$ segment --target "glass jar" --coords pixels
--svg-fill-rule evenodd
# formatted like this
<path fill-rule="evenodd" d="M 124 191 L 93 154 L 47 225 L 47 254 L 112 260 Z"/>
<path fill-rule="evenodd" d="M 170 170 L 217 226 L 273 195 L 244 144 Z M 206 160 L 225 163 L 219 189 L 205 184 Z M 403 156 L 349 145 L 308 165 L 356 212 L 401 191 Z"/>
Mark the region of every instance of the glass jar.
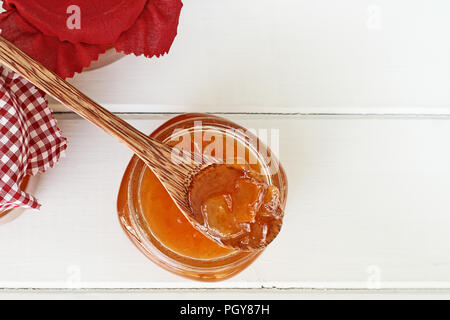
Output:
<path fill-rule="evenodd" d="M 216 281 L 228 278 L 240 272 L 253 262 L 263 250 L 248 252 L 223 248 L 200 233 L 188 238 L 186 233 L 197 232 L 180 212 L 178 217 L 165 216 L 169 209 L 170 203 L 166 209 L 158 203 L 164 195 L 150 195 L 152 186 L 159 183 L 155 177 L 153 181 L 148 182 L 149 175 L 154 176 L 141 160 L 135 156 L 130 161 L 123 178 L 118 197 L 118 213 L 120 222 L 124 230 L 134 244 L 151 260 L 167 270 L 179 275 L 193 279 L 204 281 Z M 206 114 L 184 114 L 171 119 L 162 125 L 151 134 L 152 138 L 168 143 L 179 140 L 183 135 L 199 134 L 203 137 L 208 133 L 217 133 L 244 147 L 248 154 L 253 154 L 268 183 L 277 187 L 280 191 L 280 199 L 281 207 L 284 211 L 287 194 L 287 179 L 283 169 L 272 155 L 270 150 L 264 147 L 264 153 L 258 152 L 262 145 L 254 135 L 242 127 L 223 118 Z M 180 237 L 179 241 L 161 236 L 161 228 L 171 229 L 166 231 L 171 234 L 172 238 Z M 177 219 L 178 223 L 170 227 L 171 221 L 159 223 L 157 219 Z M 208 246 L 208 251 L 203 250 L 202 246 Z M 197 239 L 204 236 L 206 239 Z"/>

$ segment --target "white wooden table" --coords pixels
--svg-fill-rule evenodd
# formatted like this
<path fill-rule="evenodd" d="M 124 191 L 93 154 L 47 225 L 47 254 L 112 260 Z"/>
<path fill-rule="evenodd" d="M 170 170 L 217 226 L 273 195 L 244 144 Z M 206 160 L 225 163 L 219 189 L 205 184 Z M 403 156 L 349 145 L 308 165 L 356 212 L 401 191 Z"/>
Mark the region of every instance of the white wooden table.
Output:
<path fill-rule="evenodd" d="M 70 144 L 66 156 L 56 168 L 39 177 L 35 194 L 44 205 L 40 213 L 26 212 L 13 221 L 0 225 L 0 291 L 0 297 L 138 297 L 174 298 L 209 297 L 230 298 L 399 297 L 447 296 L 450 292 L 450 45 L 448 39 L 450 3 L 446 1 L 377 0 L 313 1 L 285 0 L 185 0 L 178 37 L 169 56 L 150 60 L 129 56 L 101 69 L 78 75 L 72 82 L 83 91 L 142 130 L 149 133 L 166 120 L 180 112 L 216 112 L 247 127 L 280 130 L 280 157 L 289 177 L 289 196 L 284 227 L 279 237 L 253 265 L 232 279 L 217 283 L 201 283 L 178 277 L 161 269 L 145 258 L 127 238 L 119 226 L 115 206 L 120 179 L 131 155 L 127 149 L 85 121 L 53 104 L 59 124 Z"/>

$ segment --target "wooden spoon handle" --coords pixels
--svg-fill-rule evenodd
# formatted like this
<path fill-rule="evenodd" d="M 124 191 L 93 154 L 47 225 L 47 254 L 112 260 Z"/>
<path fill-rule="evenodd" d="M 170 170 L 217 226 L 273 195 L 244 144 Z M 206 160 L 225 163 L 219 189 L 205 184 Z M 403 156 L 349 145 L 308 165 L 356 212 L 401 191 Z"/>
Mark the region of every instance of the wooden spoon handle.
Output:
<path fill-rule="evenodd" d="M 154 158 L 151 154 L 148 154 L 148 149 L 158 151 L 157 148 L 162 148 L 169 152 L 171 148 L 167 145 L 150 138 L 123 120 L 102 107 L 59 76 L 45 67 L 40 63 L 33 59 L 9 41 L 0 36 L 0 61 L 16 72 L 24 77 L 51 96 L 73 111 L 102 129 L 129 147 L 146 162 Z M 144 155 L 142 150 L 147 150 Z"/>

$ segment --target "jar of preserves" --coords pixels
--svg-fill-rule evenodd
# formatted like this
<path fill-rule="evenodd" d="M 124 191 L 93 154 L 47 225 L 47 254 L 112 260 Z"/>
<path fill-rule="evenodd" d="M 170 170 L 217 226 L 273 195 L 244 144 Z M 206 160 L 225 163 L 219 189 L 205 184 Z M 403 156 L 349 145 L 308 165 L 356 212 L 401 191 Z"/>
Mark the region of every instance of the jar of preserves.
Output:
<path fill-rule="evenodd" d="M 120 222 L 124 230 L 134 244 L 151 260 L 160 266 L 176 274 L 193 279 L 204 281 L 216 281 L 228 278 L 240 272 L 253 262 L 264 250 L 244 251 L 223 247 L 193 227 L 176 206 L 163 186 L 149 168 L 135 155 L 128 165 L 121 184 L 118 199 L 118 213 Z M 260 172 L 269 185 L 275 186 L 279 191 L 280 206 L 284 209 L 287 195 L 287 179 L 283 169 L 269 149 L 265 147 L 253 133 L 226 119 L 206 114 L 184 114 L 167 121 L 151 134 L 152 138 L 171 144 L 181 151 L 186 149 L 217 158 L 225 162 L 250 166 L 252 170 Z"/>

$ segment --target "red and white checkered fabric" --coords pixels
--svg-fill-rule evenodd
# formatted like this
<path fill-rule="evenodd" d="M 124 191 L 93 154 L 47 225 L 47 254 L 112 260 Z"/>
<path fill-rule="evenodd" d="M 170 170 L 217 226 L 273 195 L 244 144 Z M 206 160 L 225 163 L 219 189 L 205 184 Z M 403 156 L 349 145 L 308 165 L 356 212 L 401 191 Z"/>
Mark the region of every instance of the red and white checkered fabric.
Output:
<path fill-rule="evenodd" d="M 19 207 L 39 209 L 40 205 L 34 197 L 20 189 L 21 182 L 26 175 L 35 175 L 44 171 L 56 163 L 67 147 L 67 140 L 62 136 L 60 131 L 45 98 L 45 94 L 25 79 L 0 65 L 0 212 Z"/>

